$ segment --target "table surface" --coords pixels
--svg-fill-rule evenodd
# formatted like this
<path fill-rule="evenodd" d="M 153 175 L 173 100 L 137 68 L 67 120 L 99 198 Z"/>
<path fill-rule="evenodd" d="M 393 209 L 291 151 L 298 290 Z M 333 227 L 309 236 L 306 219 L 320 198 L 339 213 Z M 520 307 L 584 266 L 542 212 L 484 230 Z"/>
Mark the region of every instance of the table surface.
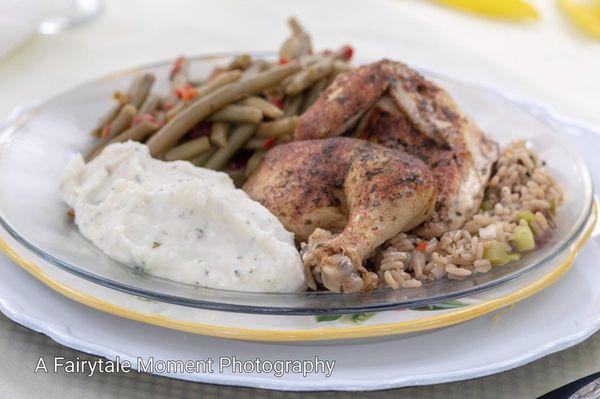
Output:
<path fill-rule="evenodd" d="M 92 360 L 96 357 L 61 346 L 44 335 L 29 330 L 13 322 L 0 314 L 0 398 L 22 399 L 37 398 L 42 391 L 45 399 L 82 398 L 90 399 L 111 398 L 161 398 L 182 399 L 186 398 L 221 399 L 248 397 L 281 398 L 289 399 L 300 398 L 331 399 L 349 397 L 347 392 L 282 392 L 187 382 L 141 373 L 97 373 L 91 379 L 82 374 L 52 373 L 33 373 L 39 358 L 51 359 L 59 356 L 69 360 L 78 357 L 83 360 Z M 534 398 L 577 379 L 600 370 L 600 332 L 571 349 L 556 353 L 524 366 L 492 376 L 453 383 L 370 392 L 352 393 L 352 397 L 360 397 L 376 399 L 428 398 L 467 399 L 501 399 Z"/>
<path fill-rule="evenodd" d="M 321 0 L 317 2 L 266 0 L 235 0 L 215 1 L 173 0 L 161 2 L 105 0 L 105 10 L 97 20 L 56 35 L 32 37 L 0 63 L 0 120 L 4 119 L 16 105 L 35 99 L 47 98 L 79 83 L 120 69 L 164 59 L 171 59 L 181 54 L 197 54 L 230 51 L 276 50 L 287 33 L 286 18 L 292 15 L 298 16 L 312 34 L 317 48 L 336 47 L 343 43 L 352 43 L 359 58 L 372 59 L 387 57 L 434 69 L 465 80 L 478 81 L 545 102 L 564 113 L 600 124 L 600 114 L 596 111 L 600 100 L 600 42 L 589 39 L 573 28 L 557 10 L 554 0 L 530 0 L 540 8 L 542 20 L 523 25 L 478 18 L 439 6 L 424 0 L 372 0 L 366 5 L 359 0 Z"/>
<path fill-rule="evenodd" d="M 191 1 L 147 2 L 140 0 L 106 0 L 104 11 L 96 21 L 52 36 L 33 36 L 0 63 L 0 120 L 4 120 L 17 105 L 47 98 L 77 84 L 113 71 L 185 54 L 276 49 L 286 34 L 285 18 L 296 14 L 313 35 L 317 49 L 352 42 L 360 59 L 372 59 L 384 56 L 402 60 L 456 77 L 489 85 L 546 103 L 564 115 L 600 124 L 600 115 L 597 111 L 600 97 L 600 43 L 589 40 L 569 25 L 550 0 L 533 1 L 541 9 L 543 20 L 531 24 L 520 25 L 477 18 L 440 7 L 423 0 L 378 0 L 367 3 L 357 0 L 308 2 L 268 0 Z M 183 382 L 138 373 L 97 375 L 91 378 L 75 374 L 33 374 L 38 357 L 93 358 L 56 344 L 41 334 L 31 332 L 0 315 L 0 398 L 35 398 L 43 391 L 46 398 L 83 397 L 91 398 L 126 397 L 242 397 L 347 397 L 345 393 L 284 393 Z M 463 382 L 367 393 L 363 397 L 458 398 L 532 398 L 600 369 L 600 333 L 580 345 L 519 368 L 493 376 Z"/>

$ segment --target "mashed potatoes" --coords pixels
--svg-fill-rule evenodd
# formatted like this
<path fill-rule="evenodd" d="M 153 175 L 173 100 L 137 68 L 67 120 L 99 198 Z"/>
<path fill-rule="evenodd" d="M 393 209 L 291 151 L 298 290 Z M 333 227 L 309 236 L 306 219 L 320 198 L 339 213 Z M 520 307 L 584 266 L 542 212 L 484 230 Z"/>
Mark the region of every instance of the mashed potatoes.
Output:
<path fill-rule="evenodd" d="M 187 162 L 163 162 L 150 157 L 147 147 L 138 143 L 128 142 L 109 145 L 97 158 L 86 165 L 79 155 L 65 168 L 60 187 L 64 200 L 75 210 L 75 221 L 81 233 L 113 259 L 153 275 L 184 283 L 229 290 L 265 292 L 295 292 L 305 289 L 303 268 L 291 234 L 282 225 L 265 207 L 249 198 L 242 190 L 236 189 L 227 174 L 193 166 Z"/>

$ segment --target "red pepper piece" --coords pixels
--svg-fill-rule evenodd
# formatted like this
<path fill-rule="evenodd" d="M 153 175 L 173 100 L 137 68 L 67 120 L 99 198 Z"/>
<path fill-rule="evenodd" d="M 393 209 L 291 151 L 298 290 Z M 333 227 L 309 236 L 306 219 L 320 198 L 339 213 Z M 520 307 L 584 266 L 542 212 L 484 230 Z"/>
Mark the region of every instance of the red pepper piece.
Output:
<path fill-rule="evenodd" d="M 152 123 L 159 124 L 159 123 L 155 118 L 153 115 L 146 113 L 138 115 L 132 120 L 132 126 L 140 123 L 143 121 L 147 121 Z"/>
<path fill-rule="evenodd" d="M 277 141 L 276 138 L 269 138 L 262 144 L 262 148 L 266 150 L 267 150 L 273 147 Z"/>
<path fill-rule="evenodd" d="M 283 108 L 283 101 L 281 98 L 277 97 L 271 97 L 269 100 L 270 102 L 276 106 L 281 109 Z"/>
<path fill-rule="evenodd" d="M 173 101 L 169 100 L 167 100 L 163 105 L 163 107 L 165 110 L 169 110 L 173 108 L 174 106 L 174 105 Z"/>
<path fill-rule="evenodd" d="M 109 134 L 110 128 L 110 124 L 105 124 L 102 129 L 101 133 L 101 137 L 107 137 Z"/>
<path fill-rule="evenodd" d="M 188 83 L 183 87 L 175 90 L 175 95 L 181 99 L 184 100 L 190 100 L 195 97 L 196 97 L 198 93 L 197 89 L 192 86 L 192 85 Z"/>
<path fill-rule="evenodd" d="M 349 60 L 353 57 L 354 51 L 354 49 L 350 46 L 344 46 L 343 49 L 343 56 L 344 60 L 348 61 Z"/>

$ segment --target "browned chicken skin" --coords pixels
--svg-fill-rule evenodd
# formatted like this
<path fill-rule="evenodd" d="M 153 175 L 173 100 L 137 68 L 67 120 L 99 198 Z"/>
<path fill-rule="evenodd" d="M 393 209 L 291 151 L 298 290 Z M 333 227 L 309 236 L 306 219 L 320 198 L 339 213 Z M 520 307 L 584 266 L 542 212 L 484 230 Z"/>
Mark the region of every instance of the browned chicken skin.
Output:
<path fill-rule="evenodd" d="M 407 151 L 423 160 L 431 167 L 438 190 L 434 216 L 416 229 L 418 235 L 426 237 L 440 236 L 448 230 L 461 227 L 464 222 L 464 218 L 450 217 L 449 206 L 451 199 L 460 191 L 461 179 L 460 167 L 452 151 L 439 145 L 433 140 L 420 133 L 412 124 L 404 113 L 400 112 L 391 99 L 386 97 L 375 104 L 366 117 L 360 129 L 355 133 L 355 137 L 381 144 L 389 148 L 396 148 Z M 475 193 L 475 201 L 481 194 Z"/>
<path fill-rule="evenodd" d="M 464 115 L 446 92 L 402 63 L 384 60 L 346 73 L 337 78 L 320 97 L 300 118 L 295 133 L 296 140 L 312 139 L 340 135 L 354 127 L 361 116 L 367 112 L 360 122 L 356 133 L 357 137 L 383 144 L 391 148 L 402 149 L 421 158 L 432 167 L 439 193 L 432 218 L 416 229 L 417 234 L 424 237 L 439 236 L 450 230 L 460 228 L 479 208 L 492 166 L 498 156 L 498 146 L 486 137 L 476 125 Z"/>
<path fill-rule="evenodd" d="M 359 118 L 378 100 L 389 85 L 384 69 L 387 64 L 383 61 L 358 68 L 355 70 L 339 75 L 310 108 L 301 116 L 295 131 L 295 140 L 303 140 L 339 136 L 355 125 Z"/>
<path fill-rule="evenodd" d="M 394 235 L 418 225 L 428 218 L 435 202 L 436 190 L 430 168 L 419 159 L 401 151 L 393 150 L 361 140 L 349 138 L 333 138 L 324 140 L 311 140 L 280 145 L 268 152 L 258 169 L 249 179 L 243 188 L 253 199 L 260 202 L 276 215 L 286 228 L 294 233 L 298 241 L 305 241 L 317 227 L 341 233 L 317 246 L 314 255 L 322 271 L 322 281 L 329 290 L 349 292 L 376 288 L 377 276 L 363 268 L 363 261 L 372 251 Z"/>

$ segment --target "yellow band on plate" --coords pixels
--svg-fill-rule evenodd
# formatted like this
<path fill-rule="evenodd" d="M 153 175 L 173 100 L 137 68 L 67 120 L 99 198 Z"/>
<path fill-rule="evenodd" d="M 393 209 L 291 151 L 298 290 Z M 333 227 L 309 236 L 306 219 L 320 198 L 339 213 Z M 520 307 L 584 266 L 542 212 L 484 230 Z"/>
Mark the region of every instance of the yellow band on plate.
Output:
<path fill-rule="evenodd" d="M 45 274 L 38 266 L 22 257 L 2 239 L 0 239 L 0 248 L 9 258 L 47 286 L 61 294 L 80 303 L 101 311 L 125 318 L 149 324 L 191 333 L 223 338 L 259 341 L 298 341 L 352 339 L 385 336 L 421 331 L 449 326 L 475 318 L 524 299 L 551 285 L 564 275 L 572 264 L 578 252 L 591 235 L 597 221 L 597 205 L 594 204 L 590 218 L 587 222 L 588 226 L 579 239 L 570 246 L 567 258 L 563 263 L 546 275 L 527 286 L 505 296 L 477 304 L 464 307 L 451 312 L 415 320 L 369 326 L 360 326 L 340 328 L 325 327 L 308 330 L 272 330 L 250 329 L 221 326 L 177 320 L 158 315 L 150 315 L 117 306 L 64 285 Z"/>

